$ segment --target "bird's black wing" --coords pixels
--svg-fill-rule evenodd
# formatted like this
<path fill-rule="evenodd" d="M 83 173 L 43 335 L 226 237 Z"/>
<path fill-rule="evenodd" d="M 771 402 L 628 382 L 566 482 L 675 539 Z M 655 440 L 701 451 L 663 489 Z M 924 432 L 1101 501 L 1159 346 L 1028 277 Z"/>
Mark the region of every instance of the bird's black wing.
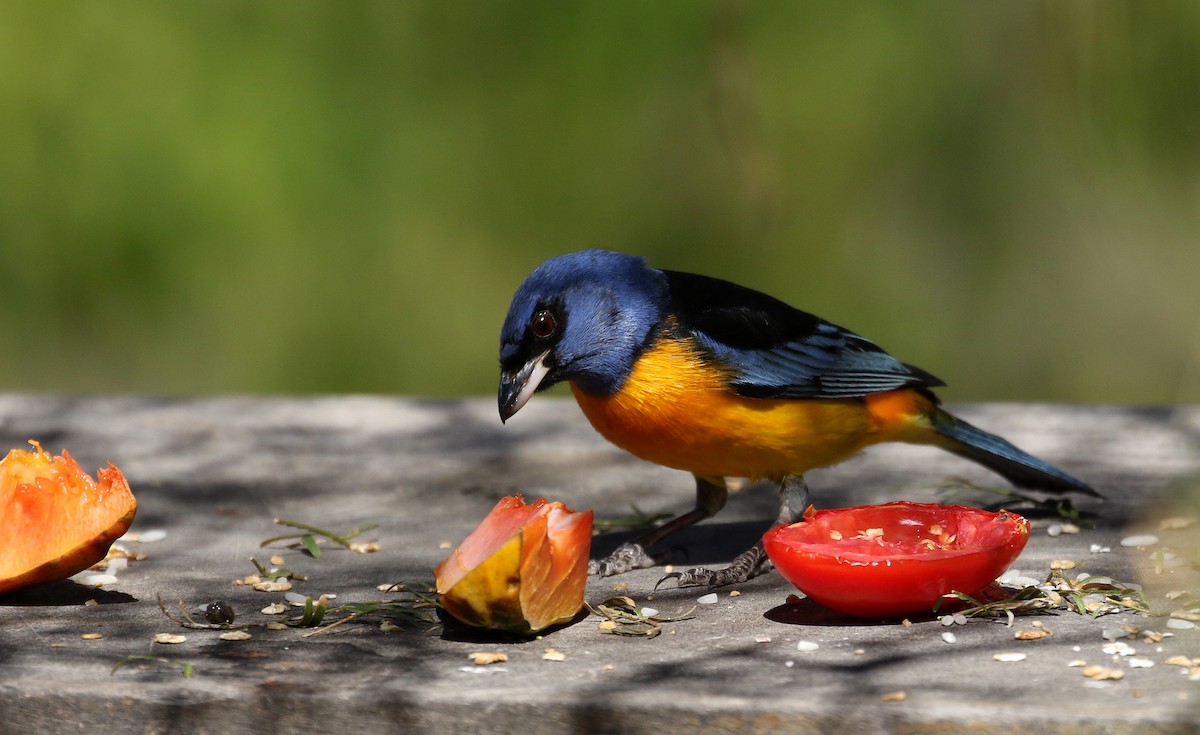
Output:
<path fill-rule="evenodd" d="M 671 299 L 671 310 L 683 335 L 692 337 L 717 363 L 732 371 L 730 386 L 743 396 L 759 398 L 850 398 L 907 387 L 926 389 L 945 384 L 924 370 L 900 362 L 868 340 L 841 327 L 790 306 L 765 294 L 721 280 L 693 274 L 666 271 Z"/>

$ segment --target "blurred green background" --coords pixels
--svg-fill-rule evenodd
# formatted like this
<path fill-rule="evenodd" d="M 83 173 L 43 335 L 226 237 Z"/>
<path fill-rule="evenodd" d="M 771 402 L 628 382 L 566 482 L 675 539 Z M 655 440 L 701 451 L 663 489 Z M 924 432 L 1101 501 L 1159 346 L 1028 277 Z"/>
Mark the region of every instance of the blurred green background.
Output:
<path fill-rule="evenodd" d="M 947 399 L 1165 403 L 1200 400 L 1200 2 L 581 2 L 34 2 L 0 4 L 0 390 L 180 394 L 228 392 L 369 392 L 439 396 L 495 393 L 499 326 L 516 285 L 538 262 L 554 254 L 596 245 L 647 255 L 656 266 L 713 274 L 750 285 L 865 334 L 901 358 L 948 380 Z"/>

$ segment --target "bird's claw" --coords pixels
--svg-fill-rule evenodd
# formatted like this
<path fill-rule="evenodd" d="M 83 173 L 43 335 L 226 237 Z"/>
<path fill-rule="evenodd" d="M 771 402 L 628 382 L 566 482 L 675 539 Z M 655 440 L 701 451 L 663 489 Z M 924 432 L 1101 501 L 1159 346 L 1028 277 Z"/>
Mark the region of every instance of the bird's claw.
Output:
<path fill-rule="evenodd" d="M 671 572 L 659 579 L 655 586 L 656 591 L 665 581 L 674 580 L 678 588 L 691 587 L 706 587 L 712 589 L 745 582 L 750 579 L 766 572 L 772 568 L 772 564 L 762 551 L 761 545 L 757 545 L 736 558 L 728 567 L 718 570 L 712 570 L 702 567 L 689 568 L 681 572 Z"/>
<path fill-rule="evenodd" d="M 697 567 L 678 572 L 673 572 L 663 575 L 655 585 L 655 590 L 659 589 L 667 580 L 674 580 L 677 588 L 696 587 L 702 587 L 715 588 L 746 581 L 750 575 L 726 574 L 731 570 L 725 569 L 715 571 L 701 567 Z"/>
<path fill-rule="evenodd" d="M 589 575 L 605 577 L 621 574 L 636 569 L 653 567 L 660 563 L 660 559 L 650 554 L 638 543 L 631 542 L 620 545 L 608 556 L 601 560 L 590 560 L 588 571 Z"/>

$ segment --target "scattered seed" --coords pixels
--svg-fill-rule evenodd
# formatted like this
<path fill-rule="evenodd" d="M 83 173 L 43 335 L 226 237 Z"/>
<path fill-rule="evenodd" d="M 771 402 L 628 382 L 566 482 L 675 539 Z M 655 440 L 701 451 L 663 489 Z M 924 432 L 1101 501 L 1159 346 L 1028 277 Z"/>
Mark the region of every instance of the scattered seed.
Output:
<path fill-rule="evenodd" d="M 1200 622 L 1200 611 L 1194 610 L 1183 609 L 1174 611 L 1170 613 L 1170 618 L 1194 622 Z"/>
<path fill-rule="evenodd" d="M 729 594 L 730 597 L 737 597 L 741 596 L 742 593 L 738 590 L 731 590 Z"/>
<path fill-rule="evenodd" d="M 1080 527 L 1075 524 L 1069 522 L 1061 524 L 1061 532 L 1065 534 L 1076 535 L 1080 533 Z"/>
<path fill-rule="evenodd" d="M 1137 651 L 1124 641 L 1119 640 L 1102 646 L 1101 650 L 1106 654 L 1114 656 L 1131 656 Z"/>
<path fill-rule="evenodd" d="M 104 573 L 87 573 L 79 577 L 75 578 L 77 582 L 86 586 L 104 587 L 118 583 L 118 579 L 115 575 Z"/>
<path fill-rule="evenodd" d="M 1200 665 L 1200 658 L 1192 659 L 1185 655 L 1173 655 L 1162 662 L 1167 665 L 1189 668 L 1192 666 Z"/>
<path fill-rule="evenodd" d="M 380 623 L 379 629 L 383 632 L 387 633 L 401 631 L 402 627 L 389 620 L 385 620 Z"/>
<path fill-rule="evenodd" d="M 911 619 L 905 618 L 901 620 L 901 625 L 906 629 L 912 628 L 912 624 Z"/>
<path fill-rule="evenodd" d="M 356 553 L 362 554 L 373 553 L 379 551 L 381 547 L 378 542 L 367 542 L 363 543 L 352 543 L 349 548 Z"/>
<path fill-rule="evenodd" d="M 265 627 L 269 630 L 285 630 L 288 628 L 287 624 L 279 622 L 268 622 Z"/>
<path fill-rule="evenodd" d="M 1090 544 L 1090 553 L 1094 554 L 1101 553 L 1111 553 L 1111 547 L 1103 546 L 1099 544 Z"/>
<path fill-rule="evenodd" d="M 1121 547 L 1144 547 L 1151 546 L 1159 542 L 1156 536 L 1148 534 L 1140 534 L 1125 537 L 1120 542 Z"/>
<path fill-rule="evenodd" d="M 104 638 L 103 634 L 99 633 L 86 633 L 79 636 L 83 640 L 99 640 Z"/>
<path fill-rule="evenodd" d="M 1036 640 L 1048 637 L 1053 634 L 1049 629 L 1043 628 L 1018 629 L 1013 636 L 1017 640 Z"/>
<path fill-rule="evenodd" d="M 957 642 L 957 636 L 952 631 L 946 631 L 941 634 L 943 641 L 949 644 L 953 644 Z"/>
<path fill-rule="evenodd" d="M 186 641 L 186 636 L 168 633 L 159 633 L 154 636 L 154 642 L 161 644 L 180 644 Z"/>
<path fill-rule="evenodd" d="M 929 526 L 928 530 L 930 534 L 934 535 L 939 536 L 943 534 L 943 530 L 940 524 L 935 523 Z"/>
<path fill-rule="evenodd" d="M 219 636 L 220 640 L 231 641 L 243 641 L 251 639 L 252 635 L 243 630 L 223 631 Z"/>
<path fill-rule="evenodd" d="M 167 532 L 161 529 L 154 529 L 134 534 L 127 534 L 125 538 L 131 541 L 138 541 L 142 543 L 152 543 L 160 541 L 166 538 Z"/>
<path fill-rule="evenodd" d="M 796 650 L 803 652 L 811 652 L 819 649 L 819 644 L 815 642 L 803 640 L 797 643 Z"/>
<path fill-rule="evenodd" d="M 611 585 L 611 590 L 615 592 L 627 592 L 629 588 L 629 584 L 626 582 L 618 582 Z"/>
<path fill-rule="evenodd" d="M 1148 643 L 1160 643 L 1164 640 L 1165 636 L 1164 634 L 1158 631 L 1153 631 L 1147 630 L 1142 633 L 1144 640 Z"/>
<path fill-rule="evenodd" d="M 563 653 L 553 648 L 546 648 L 542 656 L 543 660 L 559 662 L 564 661 L 566 657 Z"/>
<path fill-rule="evenodd" d="M 88 599 L 84 604 L 85 607 L 94 607 L 99 606 L 99 602 L 94 599 Z"/>
<path fill-rule="evenodd" d="M 772 640 L 770 636 L 762 635 L 757 635 L 752 638 L 755 643 L 768 643 Z"/>
<path fill-rule="evenodd" d="M 716 593 L 709 593 L 698 598 L 696 603 L 706 605 L 710 604 L 714 604 L 718 601 L 718 597 Z"/>
<path fill-rule="evenodd" d="M 476 666 L 484 666 L 499 663 L 507 662 L 508 658 L 507 654 L 499 652 L 474 652 L 468 656 Z"/>
<path fill-rule="evenodd" d="M 1162 520 L 1159 526 L 1160 530 L 1182 530 L 1195 525 L 1197 521 L 1197 517 L 1170 517 Z"/>
<path fill-rule="evenodd" d="M 1028 654 L 1015 652 L 1002 652 L 1000 653 L 993 654 L 993 659 L 1000 662 L 1017 662 L 1025 660 Z"/>
<path fill-rule="evenodd" d="M 1077 565 L 1076 561 L 1064 559 L 1051 561 L 1050 568 L 1054 570 L 1065 570 L 1074 569 Z"/>
<path fill-rule="evenodd" d="M 452 542 L 448 541 L 440 541 L 438 547 L 440 549 L 449 549 L 453 547 Z"/>
<path fill-rule="evenodd" d="M 271 564 L 278 567 L 284 565 L 284 558 L 280 555 L 276 554 L 271 556 L 269 560 Z"/>
<path fill-rule="evenodd" d="M 861 648 L 860 648 L 853 650 L 853 654 L 856 656 L 860 656 L 865 655 L 865 650 Z"/>
<path fill-rule="evenodd" d="M 657 609 L 650 607 L 643 607 L 641 610 L 641 615 L 647 618 L 652 618 L 659 614 L 659 612 Z"/>
<path fill-rule="evenodd" d="M 277 615 L 282 614 L 287 611 L 288 606 L 283 603 L 273 603 L 265 607 L 261 611 L 262 614 L 267 615 Z"/>
<path fill-rule="evenodd" d="M 881 701 L 886 702 L 903 702 L 906 698 L 906 691 L 899 691 L 891 692 L 881 695 Z"/>
<path fill-rule="evenodd" d="M 376 589 L 381 592 L 401 592 L 407 590 L 403 582 L 398 582 L 396 583 L 377 585 Z"/>
<path fill-rule="evenodd" d="M 1076 659 L 1071 661 L 1066 665 L 1069 667 L 1087 667 L 1087 662 L 1082 659 Z"/>
<path fill-rule="evenodd" d="M 284 598 L 287 603 L 294 606 L 304 606 L 309 599 L 309 597 L 305 595 L 292 591 L 285 592 Z"/>
<path fill-rule="evenodd" d="M 1167 620 L 1166 627 L 1175 630 L 1187 630 L 1195 628 L 1196 624 L 1192 621 L 1173 617 Z"/>
<path fill-rule="evenodd" d="M 1129 659 L 1128 663 L 1130 668 L 1149 668 L 1154 666 L 1154 661 L 1146 658 L 1138 658 L 1134 657 Z"/>
<path fill-rule="evenodd" d="M 1047 527 L 1047 534 L 1052 537 L 1057 537 L 1061 535 L 1063 531 L 1063 528 L 1061 524 L 1052 524 Z"/>
<path fill-rule="evenodd" d="M 616 622 L 611 620 L 606 620 L 599 623 L 597 627 L 602 632 L 608 632 L 616 629 Z"/>
<path fill-rule="evenodd" d="M 829 535 L 830 539 L 834 541 L 838 541 L 842 540 L 843 536 L 841 532 L 835 529 L 829 531 Z"/>
<path fill-rule="evenodd" d="M 1107 667 L 1099 665 L 1091 665 L 1083 668 L 1082 672 L 1083 676 L 1096 681 L 1113 680 L 1118 680 L 1124 678 L 1124 671 L 1118 668 Z"/>
<path fill-rule="evenodd" d="M 285 592 L 292 589 L 291 581 L 285 580 L 277 580 L 257 582 L 251 585 L 256 591 L 265 592 Z"/>

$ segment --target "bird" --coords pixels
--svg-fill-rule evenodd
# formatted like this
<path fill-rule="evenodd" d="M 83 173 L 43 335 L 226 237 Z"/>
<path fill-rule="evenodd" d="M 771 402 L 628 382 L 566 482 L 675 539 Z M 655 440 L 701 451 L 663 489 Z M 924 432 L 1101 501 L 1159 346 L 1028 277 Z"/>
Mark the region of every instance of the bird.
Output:
<path fill-rule="evenodd" d="M 498 408 L 502 422 L 507 422 L 538 392 L 565 381 L 592 427 L 611 443 L 644 460 L 693 474 L 696 488 L 696 507 L 589 564 L 591 574 L 609 576 L 660 564 L 668 555 L 650 553 L 663 539 L 716 514 L 727 502 L 729 477 L 777 483 L 780 508 L 771 528 L 799 521 L 810 500 L 805 473 L 846 460 L 872 444 L 895 441 L 936 446 L 984 466 L 1019 487 L 1051 493 L 1100 496 L 1090 485 L 945 411 L 932 389 L 946 385 L 929 372 L 902 362 L 862 336 L 763 293 L 715 277 L 651 268 L 643 257 L 597 248 L 555 256 L 535 268 L 517 288 L 500 332 Z M 680 586 L 719 587 L 743 582 L 772 568 L 760 541 L 721 569 L 697 567 L 666 575 Z"/>

